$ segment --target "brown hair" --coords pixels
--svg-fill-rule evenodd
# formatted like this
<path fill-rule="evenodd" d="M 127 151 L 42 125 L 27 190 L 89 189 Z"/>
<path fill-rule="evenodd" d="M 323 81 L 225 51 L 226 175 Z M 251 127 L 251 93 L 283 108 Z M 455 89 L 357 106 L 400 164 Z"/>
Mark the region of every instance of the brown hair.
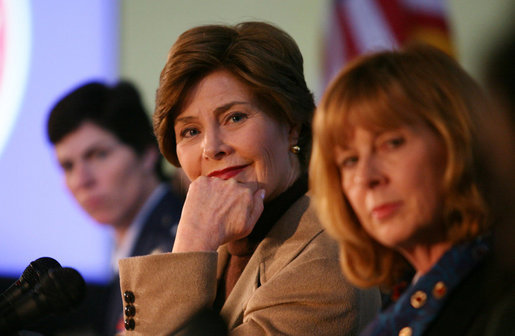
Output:
<path fill-rule="evenodd" d="M 478 149 L 476 132 L 480 119 L 487 113 L 484 95 L 476 84 L 451 57 L 432 47 L 417 45 L 401 51 L 386 51 L 364 56 L 349 64 L 333 81 L 324 96 L 314 118 L 314 141 L 310 172 L 310 181 L 314 194 L 314 201 L 322 222 L 339 242 L 340 246 L 342 268 L 350 280 L 359 286 L 392 285 L 408 264 L 398 252 L 380 244 L 367 234 L 360 224 L 341 189 L 334 187 L 340 185 L 341 176 L 336 164 L 332 149 L 343 144 L 347 133 L 357 124 L 376 129 L 389 129 L 422 121 L 431 128 L 443 140 L 447 155 L 443 185 L 445 194 L 444 205 L 444 220 L 447 240 L 454 243 L 469 239 L 482 233 L 487 228 L 486 211 L 482 197 L 479 193 L 475 173 L 476 150 Z"/>
<path fill-rule="evenodd" d="M 55 103 L 48 117 L 47 124 L 47 132 L 48 138 L 53 145 L 60 143 L 66 136 L 74 132 L 86 122 L 90 122 L 108 132 L 133 150 L 140 156 L 144 154 L 149 147 L 157 150 L 157 144 L 152 130 L 152 126 L 147 113 L 143 106 L 139 92 L 134 84 L 126 81 L 121 81 L 111 86 L 103 82 L 92 81 L 82 84 L 68 92 Z M 154 170 L 159 179 L 163 181 L 168 179 L 162 168 L 162 159 L 160 155 L 155 163 Z"/>
<path fill-rule="evenodd" d="M 256 100 L 270 116 L 279 121 L 287 123 L 292 126 L 301 126 L 298 144 L 301 148 L 299 159 L 303 170 L 307 169 L 311 146 L 311 119 L 315 107 L 312 94 L 307 87 L 303 72 L 303 59 L 299 49 L 295 42 L 287 33 L 272 25 L 261 22 L 244 22 L 234 26 L 218 25 L 210 25 L 195 27 L 181 34 L 170 50 L 167 61 L 161 73 L 159 87 L 157 91 L 154 119 L 154 129 L 161 151 L 168 161 L 176 166 L 180 165 L 177 157 L 175 137 L 173 124 L 189 91 L 205 76 L 216 70 L 224 69 L 233 74 L 248 87 Z"/>

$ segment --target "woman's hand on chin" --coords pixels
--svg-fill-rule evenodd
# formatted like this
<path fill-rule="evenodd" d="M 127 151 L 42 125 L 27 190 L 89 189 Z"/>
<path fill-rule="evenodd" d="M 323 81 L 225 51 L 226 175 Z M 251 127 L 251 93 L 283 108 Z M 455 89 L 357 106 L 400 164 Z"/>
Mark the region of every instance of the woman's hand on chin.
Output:
<path fill-rule="evenodd" d="M 233 179 L 224 180 L 216 178 L 201 176 L 190 184 L 182 212 L 172 252 L 216 251 L 219 246 L 231 241 L 243 238 L 250 234 L 263 210 L 264 190 L 259 188 L 257 184 L 248 184 L 240 183 Z"/>

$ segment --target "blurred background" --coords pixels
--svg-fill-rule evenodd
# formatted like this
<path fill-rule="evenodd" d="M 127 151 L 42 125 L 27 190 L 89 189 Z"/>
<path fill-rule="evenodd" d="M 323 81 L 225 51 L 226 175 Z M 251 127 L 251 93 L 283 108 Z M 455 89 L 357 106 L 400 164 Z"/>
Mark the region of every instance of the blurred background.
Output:
<path fill-rule="evenodd" d="M 340 0 L 150 0 L 0 0 L 0 277 L 18 277 L 31 261 L 43 256 L 55 257 L 62 265 L 76 268 L 88 281 L 102 283 L 107 280 L 112 242 L 107 228 L 93 222 L 79 207 L 67 191 L 45 131 L 47 115 L 55 102 L 73 87 L 93 79 L 113 82 L 119 78 L 130 80 L 140 89 L 148 112 L 152 113 L 160 72 L 166 60 L 168 50 L 181 32 L 196 25 L 215 23 L 234 23 L 250 20 L 262 20 L 273 23 L 288 32 L 297 42 L 304 57 L 306 79 L 318 100 L 327 82 L 344 63 L 359 53 L 403 44 L 414 38 L 426 40 L 453 54 L 474 77 L 481 81 L 484 58 L 510 25 L 515 13 L 515 2 L 511 0 Z"/>

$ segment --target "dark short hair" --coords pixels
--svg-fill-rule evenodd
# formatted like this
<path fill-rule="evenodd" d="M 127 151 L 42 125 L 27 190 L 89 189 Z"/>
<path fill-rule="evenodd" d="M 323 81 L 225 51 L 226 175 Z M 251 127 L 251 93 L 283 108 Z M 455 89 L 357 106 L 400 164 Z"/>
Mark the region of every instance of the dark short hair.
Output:
<path fill-rule="evenodd" d="M 206 25 L 193 28 L 181 34 L 170 50 L 167 61 L 161 73 L 156 99 L 156 108 L 154 116 L 154 129 L 162 154 L 174 165 L 179 166 L 176 150 L 174 127 L 174 120 L 180 112 L 183 102 L 188 93 L 199 81 L 216 70 L 226 70 L 247 86 L 257 103 L 262 106 L 264 111 L 277 121 L 294 126 L 300 126 L 298 144 L 301 148 L 299 159 L 302 170 L 306 169 L 309 161 L 311 146 L 311 120 L 315 106 L 313 96 L 306 84 L 303 69 L 303 59 L 299 49 L 292 37 L 282 30 L 270 24 L 262 22 L 244 22 L 233 26 L 225 25 Z"/>
<path fill-rule="evenodd" d="M 129 146 L 139 155 L 143 154 L 148 147 L 157 146 L 149 116 L 144 109 L 139 93 L 134 85 L 126 81 L 121 81 L 112 86 L 99 82 L 89 82 L 73 89 L 60 99 L 51 110 L 47 123 L 47 135 L 50 142 L 55 145 L 86 122 L 91 122 L 112 134 L 123 143 Z M 161 166 L 161 158 L 156 163 L 155 170 L 159 178 L 164 178 Z"/>

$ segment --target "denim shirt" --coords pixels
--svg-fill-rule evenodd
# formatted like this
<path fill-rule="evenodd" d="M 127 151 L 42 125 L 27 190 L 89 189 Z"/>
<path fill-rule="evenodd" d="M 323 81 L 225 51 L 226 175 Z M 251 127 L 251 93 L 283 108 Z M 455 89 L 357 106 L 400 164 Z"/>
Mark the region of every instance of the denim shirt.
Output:
<path fill-rule="evenodd" d="M 376 318 L 360 335 L 364 336 L 384 336 L 388 335 L 411 336 L 422 335 L 426 329 L 439 313 L 449 295 L 486 256 L 490 249 L 490 244 L 487 239 L 479 237 L 474 240 L 454 246 L 444 254 L 434 266 L 415 283 L 410 286 L 399 298 L 397 302 L 393 304 L 387 309 L 379 314 Z"/>

